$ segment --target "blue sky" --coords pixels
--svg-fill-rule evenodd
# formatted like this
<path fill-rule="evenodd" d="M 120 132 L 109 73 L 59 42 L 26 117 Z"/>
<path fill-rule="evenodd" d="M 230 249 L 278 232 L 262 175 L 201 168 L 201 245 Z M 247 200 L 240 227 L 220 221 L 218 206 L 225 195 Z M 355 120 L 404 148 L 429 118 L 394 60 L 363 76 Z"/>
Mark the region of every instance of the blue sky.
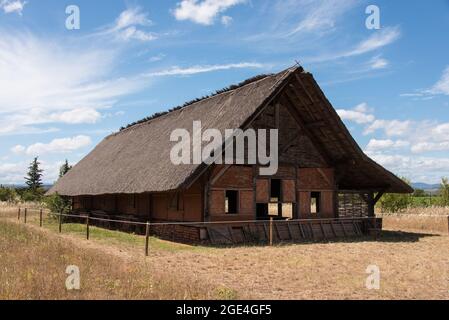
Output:
<path fill-rule="evenodd" d="M 449 174 L 449 0 L 426 1 L 286 0 L 232 0 L 120 1 L 0 0 L 0 183 L 21 183 L 28 164 L 34 156 L 39 156 L 45 170 L 45 182 L 54 182 L 60 165 L 67 158 L 72 164 L 77 162 L 108 134 L 117 130 L 122 126 L 158 111 L 164 110 L 260 73 L 277 72 L 294 64 L 296 59 L 313 74 L 359 144 L 368 155 L 395 173 L 415 181 L 435 183 Z M 66 29 L 66 8 L 70 5 L 77 5 L 80 11 L 80 30 Z M 364 11 L 369 4 L 380 8 L 380 29 L 367 29 L 364 23 L 368 16 Z"/>

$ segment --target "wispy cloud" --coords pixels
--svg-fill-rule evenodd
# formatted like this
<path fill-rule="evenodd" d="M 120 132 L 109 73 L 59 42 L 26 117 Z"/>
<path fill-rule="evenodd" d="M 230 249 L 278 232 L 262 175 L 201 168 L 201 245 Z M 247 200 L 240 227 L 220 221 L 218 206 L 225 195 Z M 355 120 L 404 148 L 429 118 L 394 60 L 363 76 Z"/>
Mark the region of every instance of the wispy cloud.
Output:
<path fill-rule="evenodd" d="M 335 28 L 336 21 L 345 13 L 355 5 L 356 1 L 352 0 L 339 1 L 329 0 L 302 0 L 298 1 L 286 1 L 278 5 L 286 7 L 282 10 L 287 14 L 296 13 L 296 16 L 302 16 L 302 18 L 291 30 L 283 35 L 287 37 L 306 32 L 315 32 L 324 30 L 327 32 Z"/>
<path fill-rule="evenodd" d="M 145 12 L 139 7 L 131 7 L 120 13 L 119 17 L 116 19 L 114 23 L 104 28 L 99 32 L 93 35 L 97 36 L 100 35 L 105 35 L 109 36 L 112 35 L 118 40 L 122 40 L 126 41 L 133 40 L 138 40 L 144 42 L 155 40 L 159 37 L 153 32 L 142 29 L 143 28 L 151 26 L 153 22 L 148 18 L 149 14 Z"/>
<path fill-rule="evenodd" d="M 368 53 L 377 50 L 390 44 L 396 41 L 400 37 L 401 33 L 398 27 L 387 27 L 375 32 L 366 39 L 360 42 L 350 50 L 337 52 L 330 54 L 324 54 L 314 57 L 304 58 L 308 62 L 320 62 L 327 61 L 356 56 Z"/>
<path fill-rule="evenodd" d="M 39 38 L 29 33 L 2 31 L 0 43 L 0 87 L 5 88 L 0 96 L 0 134 L 13 133 L 25 133 L 47 131 L 49 128 L 37 128 L 32 125 L 47 123 L 94 123 L 99 117 L 98 109 L 106 108 L 112 105 L 121 97 L 140 90 L 144 85 L 135 74 L 128 77 L 114 77 L 112 74 L 117 63 L 118 51 L 102 44 L 86 45 L 81 42 L 77 49 L 72 46 L 67 46 L 52 39 Z"/>
<path fill-rule="evenodd" d="M 449 95 L 449 65 L 443 70 L 441 78 L 431 87 L 426 89 L 418 89 L 414 92 L 408 93 L 404 93 L 400 94 L 401 97 L 405 97 L 412 98 L 419 100 L 427 100 L 431 99 L 435 96 L 440 95 Z"/>
<path fill-rule="evenodd" d="M 16 13 L 20 15 L 22 15 L 22 12 L 26 3 L 28 3 L 26 1 L 18 0 L 0 0 L 0 9 L 4 9 L 2 10 L 6 13 Z"/>
<path fill-rule="evenodd" d="M 442 76 L 438 82 L 428 90 L 429 93 L 434 94 L 438 94 L 449 95 L 449 66 L 447 66 L 443 72 Z"/>
<path fill-rule="evenodd" d="M 389 65 L 389 61 L 385 59 L 378 56 L 376 56 L 369 61 L 369 65 L 371 69 L 377 70 L 380 69 L 384 69 L 388 67 Z"/>
<path fill-rule="evenodd" d="M 212 25 L 215 21 L 216 17 L 221 13 L 236 5 L 246 2 L 246 0 L 182 0 L 181 2 L 177 3 L 176 8 L 172 11 L 174 16 L 178 20 L 189 20 L 195 23 L 205 25 Z M 230 21 L 226 17 L 225 20 Z"/>
<path fill-rule="evenodd" d="M 190 75 L 215 71 L 224 70 L 234 69 L 251 68 L 261 68 L 266 66 L 260 63 L 246 62 L 241 62 L 239 63 L 228 64 L 214 65 L 198 65 L 184 68 L 176 66 L 172 67 L 168 69 L 149 73 L 145 75 L 150 77 L 154 76 L 167 76 Z"/>

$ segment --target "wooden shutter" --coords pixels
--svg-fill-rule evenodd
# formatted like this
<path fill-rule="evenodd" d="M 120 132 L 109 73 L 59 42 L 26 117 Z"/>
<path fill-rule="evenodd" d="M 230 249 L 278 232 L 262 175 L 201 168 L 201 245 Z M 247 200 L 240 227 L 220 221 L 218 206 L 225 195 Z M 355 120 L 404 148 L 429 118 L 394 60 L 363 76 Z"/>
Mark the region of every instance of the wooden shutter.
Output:
<path fill-rule="evenodd" d="M 296 202 L 295 191 L 296 193 L 295 186 L 295 180 L 291 179 L 283 179 L 282 182 L 282 202 L 286 202 L 291 203 Z"/>
<path fill-rule="evenodd" d="M 269 179 L 257 179 L 256 182 L 256 202 L 259 203 L 268 203 L 269 201 Z"/>

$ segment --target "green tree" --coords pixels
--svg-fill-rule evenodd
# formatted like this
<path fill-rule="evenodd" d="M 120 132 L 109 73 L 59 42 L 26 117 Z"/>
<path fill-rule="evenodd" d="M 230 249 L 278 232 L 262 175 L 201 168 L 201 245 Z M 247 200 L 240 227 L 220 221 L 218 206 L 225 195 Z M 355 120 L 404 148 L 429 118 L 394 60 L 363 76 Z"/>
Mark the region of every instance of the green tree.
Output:
<path fill-rule="evenodd" d="M 16 191 L 12 188 L 11 188 L 0 186 L 0 201 L 13 202 L 15 202 L 17 198 L 17 194 Z"/>
<path fill-rule="evenodd" d="M 413 195 L 415 197 L 425 197 L 426 195 L 425 191 L 422 189 L 415 189 Z"/>
<path fill-rule="evenodd" d="M 64 164 L 60 167 L 60 171 L 59 176 L 60 178 L 66 174 L 72 167 L 73 166 L 70 166 L 67 159 L 66 159 Z"/>
<path fill-rule="evenodd" d="M 25 177 L 25 181 L 27 186 L 28 186 L 27 201 L 39 200 L 42 196 L 44 192 L 42 186 L 42 176 L 43 171 L 40 167 L 40 162 L 38 161 L 38 157 L 35 157 L 28 168 L 27 177 Z M 30 199 L 33 198 L 35 199 Z"/>
<path fill-rule="evenodd" d="M 406 209 L 410 206 L 412 202 L 412 197 L 408 194 L 397 194 L 389 193 L 383 195 L 379 201 L 378 204 L 382 211 L 383 212 L 391 212 L 395 213 Z M 401 179 L 405 182 L 410 185 L 410 181 L 403 177 Z"/>
<path fill-rule="evenodd" d="M 449 206 L 449 179 L 447 178 L 442 178 L 441 184 L 440 187 L 441 204 L 444 206 Z"/>
<path fill-rule="evenodd" d="M 49 210 L 54 213 L 61 213 L 66 214 L 70 213 L 71 209 L 71 205 L 70 201 L 66 198 L 65 197 L 61 197 L 59 194 L 55 193 L 55 194 L 48 196 L 44 197 L 44 202 Z"/>

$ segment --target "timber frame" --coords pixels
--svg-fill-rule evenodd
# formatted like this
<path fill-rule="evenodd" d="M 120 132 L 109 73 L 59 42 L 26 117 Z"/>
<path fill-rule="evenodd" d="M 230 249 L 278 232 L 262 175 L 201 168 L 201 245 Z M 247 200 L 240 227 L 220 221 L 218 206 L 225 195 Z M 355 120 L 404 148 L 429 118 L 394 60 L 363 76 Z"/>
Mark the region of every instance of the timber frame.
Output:
<path fill-rule="evenodd" d="M 266 228 L 265 220 L 275 219 L 277 239 L 326 239 L 338 236 L 363 234 L 381 226 L 374 213 L 375 205 L 384 193 L 412 193 L 412 188 L 363 153 L 310 73 L 306 72 L 299 65 L 279 73 L 259 78 L 242 86 L 193 103 L 185 107 L 127 128 L 106 138 L 51 189 L 48 194 L 57 193 L 73 199 L 73 212 L 156 223 L 177 222 L 178 226 L 155 226 L 151 231 L 163 237 L 185 242 L 225 242 L 224 238 L 233 240 L 255 238 L 262 239 Z M 210 165 L 206 164 L 174 166 L 167 158 L 172 145 L 160 142 L 169 140 L 170 132 L 176 128 L 191 130 L 192 121 L 201 120 L 211 128 L 216 128 L 223 132 L 226 128 L 250 129 L 279 129 L 279 170 L 274 176 L 260 176 L 258 164 Z M 237 214 L 227 214 L 230 203 L 238 206 Z"/>

